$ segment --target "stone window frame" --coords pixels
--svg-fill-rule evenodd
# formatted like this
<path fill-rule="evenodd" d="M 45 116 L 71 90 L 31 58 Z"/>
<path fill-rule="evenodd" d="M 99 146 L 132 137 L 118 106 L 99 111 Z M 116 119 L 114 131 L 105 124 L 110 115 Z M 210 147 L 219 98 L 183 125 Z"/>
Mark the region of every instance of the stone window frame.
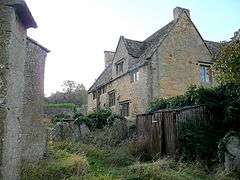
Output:
<path fill-rule="evenodd" d="M 124 69 L 124 59 L 121 59 L 121 60 L 115 63 L 116 71 L 116 75 L 119 75 L 123 73 Z"/>
<path fill-rule="evenodd" d="M 199 75 L 201 83 L 208 84 L 212 84 L 212 63 L 203 62 L 199 62 Z"/>
<path fill-rule="evenodd" d="M 125 101 L 119 102 L 120 110 L 120 115 L 124 117 L 128 117 L 130 114 L 130 101 L 129 100 Z"/>
<path fill-rule="evenodd" d="M 105 94 L 106 92 L 106 86 L 103 86 L 102 89 L 101 94 Z"/>
<path fill-rule="evenodd" d="M 108 102 L 109 106 L 110 107 L 115 106 L 116 102 L 116 94 L 115 90 L 108 92 L 108 100 L 109 104 Z"/>
<path fill-rule="evenodd" d="M 139 81 L 139 70 L 137 69 L 133 71 L 130 73 L 130 82 L 133 83 L 137 81 Z"/>

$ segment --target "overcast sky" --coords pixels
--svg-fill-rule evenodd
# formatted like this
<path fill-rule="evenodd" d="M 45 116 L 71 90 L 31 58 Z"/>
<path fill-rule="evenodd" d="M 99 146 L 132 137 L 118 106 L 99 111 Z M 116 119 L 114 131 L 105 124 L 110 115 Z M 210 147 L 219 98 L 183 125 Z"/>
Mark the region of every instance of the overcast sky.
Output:
<path fill-rule="evenodd" d="M 83 83 L 88 89 L 104 68 L 104 58 L 103 51 L 108 50 L 115 51 L 120 34 L 133 40 L 143 40 L 159 29 L 173 19 L 172 11 L 174 7 L 179 6 L 190 9 L 191 13 L 191 18 L 202 35 L 204 39 L 216 41 L 220 41 L 227 40 L 232 37 L 234 32 L 240 28 L 240 0 L 141 0 L 46 0 L 26 0 L 27 3 L 38 25 L 38 29 L 30 29 L 28 35 L 52 51 L 47 57 L 45 76 L 45 94 L 49 95 L 54 92 L 61 89 L 61 85 L 64 80 L 73 80 L 79 83 Z"/>

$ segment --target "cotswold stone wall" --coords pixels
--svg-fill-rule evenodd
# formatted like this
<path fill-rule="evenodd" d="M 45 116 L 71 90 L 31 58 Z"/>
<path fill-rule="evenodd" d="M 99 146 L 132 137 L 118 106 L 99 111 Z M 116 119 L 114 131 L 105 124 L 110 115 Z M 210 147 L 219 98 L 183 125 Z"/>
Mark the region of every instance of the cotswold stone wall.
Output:
<path fill-rule="evenodd" d="M 163 43 L 153 56 L 153 67 L 155 67 L 152 72 L 153 76 L 153 97 L 170 97 L 183 94 L 187 89 L 191 85 L 201 85 L 199 68 L 200 66 L 200 62 L 212 62 L 212 58 L 210 52 L 209 52 L 199 34 L 184 12 L 175 26 L 171 31 Z"/>
<path fill-rule="evenodd" d="M 42 118 L 42 104 L 45 58 L 48 51 L 35 43 L 32 43 L 27 37 L 27 31 L 25 27 L 21 22 L 16 14 L 16 9 L 10 6 L 5 5 L 0 2 L 0 179 L 13 180 L 20 179 L 20 170 L 23 162 L 32 162 L 41 158 L 46 151 L 46 132 L 44 127 L 41 122 Z"/>
<path fill-rule="evenodd" d="M 2 179 L 16 179 L 18 176 L 18 171 L 21 165 L 21 153 L 22 131 L 21 127 L 23 122 L 23 103 L 24 81 L 24 67 L 26 56 L 25 48 L 26 46 L 26 30 L 19 21 L 16 21 L 17 17 L 16 17 L 14 8 L 8 6 L 4 6 L 0 4 L 0 12 L 1 36 L 0 40 L 1 48 L 1 66 L 3 66 L 5 71 L 0 78 L 4 79 L 4 89 L 1 93 L 1 108 L 5 115 L 0 121 L 1 121 L 3 125 L 2 148 L 2 155 L 1 153 L 2 161 L 1 167 L 2 173 Z"/>
<path fill-rule="evenodd" d="M 101 107 L 108 107 L 109 103 L 108 91 L 109 92 L 110 92 L 114 90 L 116 94 L 116 105 L 111 107 L 111 109 L 115 112 L 119 113 L 120 111 L 119 103 L 126 101 L 129 101 L 129 113 L 130 111 L 129 117 L 127 117 L 130 122 L 128 123 L 134 123 L 136 115 L 145 112 L 147 108 L 149 101 L 148 91 L 147 76 L 148 66 L 144 66 L 140 68 L 139 69 L 139 81 L 134 82 L 130 83 L 130 75 L 128 74 L 125 75 L 120 78 L 117 79 L 108 85 L 107 88 L 106 93 L 101 95 L 100 98 Z M 88 103 L 88 112 L 92 111 L 96 108 L 95 103 L 96 105 L 96 100 L 97 99 L 93 100 L 92 93 L 88 95 Z"/>
<path fill-rule="evenodd" d="M 23 138 L 22 145 L 22 157 L 24 161 L 30 162 L 34 162 L 38 160 L 43 157 L 47 150 L 47 146 L 46 142 L 47 136 L 46 128 L 43 122 L 43 113 L 44 81 L 44 73 L 46 53 L 43 49 L 36 44 L 30 39 L 28 39 L 26 48 L 27 56 L 27 60 L 25 64 L 24 75 L 25 79 L 24 94 L 23 104 L 24 102 L 23 116 L 24 122 L 22 127 L 23 131 L 22 134 Z"/>
<path fill-rule="evenodd" d="M 119 103 L 126 101 L 129 101 L 129 115 L 128 119 L 130 124 L 134 123 L 136 115 L 140 113 L 144 113 L 146 111 L 148 104 L 150 100 L 148 78 L 148 66 L 144 66 L 138 69 L 139 71 L 139 81 L 134 82 L 130 83 L 130 75 L 128 71 L 129 56 L 124 44 L 123 39 L 124 38 L 120 38 L 116 53 L 113 60 L 113 64 L 116 64 L 118 62 L 124 60 L 123 73 L 119 77 L 116 73 L 116 67 L 117 66 L 113 65 L 112 69 L 112 76 L 115 80 L 110 83 L 106 86 L 106 93 L 100 96 L 100 107 L 109 107 L 109 99 L 108 92 L 115 91 L 116 95 L 116 102 L 115 106 L 110 107 L 113 111 L 119 113 L 120 109 Z M 93 95 L 91 92 L 88 96 L 88 112 L 92 112 L 92 111 L 96 110 L 97 102 L 96 98 L 93 101 Z"/>

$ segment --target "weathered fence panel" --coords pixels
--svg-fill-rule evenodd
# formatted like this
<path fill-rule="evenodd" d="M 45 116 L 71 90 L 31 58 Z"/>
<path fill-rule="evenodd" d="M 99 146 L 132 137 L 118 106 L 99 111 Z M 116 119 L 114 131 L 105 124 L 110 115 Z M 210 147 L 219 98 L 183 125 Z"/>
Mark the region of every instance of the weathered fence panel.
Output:
<path fill-rule="evenodd" d="M 148 145 L 151 150 L 151 152 L 163 154 L 173 155 L 175 156 L 179 154 L 180 145 L 178 136 L 179 132 L 179 125 L 187 121 L 191 121 L 196 124 L 201 123 L 207 123 L 211 116 L 209 112 L 204 106 L 192 106 L 178 109 L 166 110 L 161 110 L 157 112 L 153 113 L 137 115 L 136 122 L 138 133 L 138 137 L 142 137 L 147 141 Z"/>

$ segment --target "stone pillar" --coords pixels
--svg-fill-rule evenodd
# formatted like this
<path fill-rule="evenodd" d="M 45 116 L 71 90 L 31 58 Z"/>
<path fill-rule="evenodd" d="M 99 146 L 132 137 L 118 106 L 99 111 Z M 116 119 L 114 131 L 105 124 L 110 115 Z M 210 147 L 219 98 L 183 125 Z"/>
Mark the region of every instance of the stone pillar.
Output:
<path fill-rule="evenodd" d="M 1 101 L 1 111 L 3 113 L 0 120 L 1 124 L 1 137 L 2 141 L 1 146 L 2 151 L 1 154 L 1 179 L 19 179 L 19 172 L 21 165 L 21 149 L 22 133 L 21 124 L 23 121 L 23 103 L 24 81 L 24 65 L 26 57 L 25 48 L 26 50 L 26 29 L 20 21 L 15 13 L 15 8 L 5 5 L 0 3 L 0 35 L 1 33 L 0 42 L 0 63 L 2 67 L 3 71 L 1 75 L 2 82 L 2 88 L 0 93 Z"/>

